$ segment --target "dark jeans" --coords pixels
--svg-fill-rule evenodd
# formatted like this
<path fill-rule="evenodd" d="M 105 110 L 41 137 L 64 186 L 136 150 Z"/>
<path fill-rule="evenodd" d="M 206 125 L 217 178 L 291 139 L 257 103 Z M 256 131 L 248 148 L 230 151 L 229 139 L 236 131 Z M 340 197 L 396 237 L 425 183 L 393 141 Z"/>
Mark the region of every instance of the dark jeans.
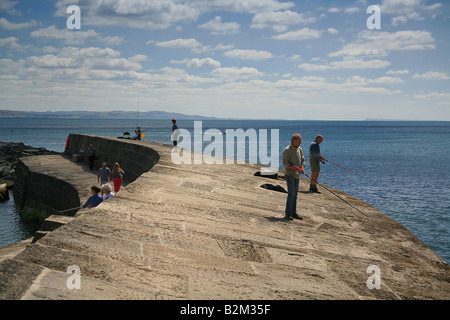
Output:
<path fill-rule="evenodd" d="M 94 165 L 96 158 L 96 156 L 90 156 L 88 157 L 89 159 L 89 164 L 90 170 L 93 170 L 94 169 Z"/>
<path fill-rule="evenodd" d="M 288 192 L 286 203 L 285 215 L 288 216 L 296 215 L 297 213 L 297 198 L 299 187 L 299 182 L 300 180 L 295 178 L 295 177 L 288 175 L 285 176 Z"/>

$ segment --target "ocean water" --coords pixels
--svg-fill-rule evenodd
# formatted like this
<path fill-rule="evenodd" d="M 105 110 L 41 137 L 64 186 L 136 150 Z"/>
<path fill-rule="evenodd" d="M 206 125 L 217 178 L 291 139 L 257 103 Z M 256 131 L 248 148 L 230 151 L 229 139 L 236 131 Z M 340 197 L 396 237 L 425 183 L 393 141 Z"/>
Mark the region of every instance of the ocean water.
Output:
<path fill-rule="evenodd" d="M 278 130 L 279 135 L 278 144 L 279 165 L 282 170 L 281 155 L 282 151 L 290 142 L 290 138 L 293 133 L 300 133 L 303 139 L 302 146 L 307 159 L 310 144 L 317 134 L 323 134 L 324 140 L 320 146 L 323 155 L 329 160 L 353 171 L 364 177 L 360 177 L 329 163 L 322 165 L 319 182 L 341 190 L 365 201 L 402 224 L 445 260 L 450 263 L 450 191 L 450 122 L 368 121 L 335 121 L 221 120 L 206 120 L 202 121 L 203 131 L 214 128 L 223 131 L 230 129 L 256 130 L 267 129 L 267 138 L 270 144 L 271 130 Z M 69 133 L 92 134 L 117 137 L 122 136 L 125 131 L 133 133 L 136 126 L 136 120 L 58 119 L 0 119 L 0 140 L 6 142 L 23 142 L 34 147 L 41 147 L 60 152 L 64 150 L 65 142 Z M 12 199 L 9 203 L 0 204 L 0 247 L 17 242 L 32 235 L 35 227 L 18 221 Z M 170 120 L 139 120 L 139 124 L 145 135 L 145 140 L 171 144 L 170 138 L 171 124 Z M 194 120 L 181 120 L 176 122 L 180 128 L 190 130 L 194 139 Z M 248 153 L 249 147 L 259 142 L 250 139 L 245 142 L 246 151 L 246 161 L 254 155 Z M 15 223 L 5 222 L 8 215 Z M 310 174 L 308 160 L 305 173 Z M 212 143 L 203 140 L 204 147 Z M 299 197 L 299 208 L 301 213 L 301 197 Z M 224 135 L 224 156 L 226 148 Z"/>

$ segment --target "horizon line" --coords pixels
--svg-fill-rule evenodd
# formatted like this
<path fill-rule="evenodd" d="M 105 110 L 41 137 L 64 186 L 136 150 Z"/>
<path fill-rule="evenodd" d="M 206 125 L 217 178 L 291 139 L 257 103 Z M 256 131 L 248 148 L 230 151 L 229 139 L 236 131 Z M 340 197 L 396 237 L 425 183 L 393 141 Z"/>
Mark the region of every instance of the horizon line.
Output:
<path fill-rule="evenodd" d="M 178 119 L 181 120 L 194 120 L 197 118 L 200 120 L 236 120 L 259 121 L 377 121 L 381 122 L 386 121 L 395 121 L 428 122 L 432 121 L 439 122 L 449 122 L 450 120 L 427 119 L 423 120 L 411 119 L 381 118 L 350 119 L 293 119 L 271 118 L 247 118 L 225 117 L 209 116 L 186 114 L 178 112 L 171 112 L 159 110 L 153 110 L 149 111 L 139 111 L 142 113 L 157 113 L 174 114 L 182 116 L 189 117 L 189 119 Z M 28 113 L 40 113 L 38 114 L 47 113 L 82 113 L 86 114 L 93 113 L 103 113 L 120 112 L 133 114 L 137 113 L 134 111 L 116 110 L 106 111 L 78 110 L 62 111 L 64 110 L 56 111 L 52 111 L 48 110 L 44 111 L 26 111 L 18 110 L 0 109 L 0 113 L 3 111 L 7 112 Z M 59 117 L 54 119 L 97 119 L 95 118 L 85 118 L 73 116 L 71 117 Z M 27 117 L 13 116 L 4 116 L 0 115 L 0 119 L 25 118 Z M 140 118 L 143 120 L 165 120 L 165 118 Z M 129 120 L 126 118 L 102 118 L 106 119 Z M 43 116 L 42 118 L 51 119 L 54 117 L 47 117 Z M 206 119 L 199 119 L 201 118 L 208 118 Z"/>

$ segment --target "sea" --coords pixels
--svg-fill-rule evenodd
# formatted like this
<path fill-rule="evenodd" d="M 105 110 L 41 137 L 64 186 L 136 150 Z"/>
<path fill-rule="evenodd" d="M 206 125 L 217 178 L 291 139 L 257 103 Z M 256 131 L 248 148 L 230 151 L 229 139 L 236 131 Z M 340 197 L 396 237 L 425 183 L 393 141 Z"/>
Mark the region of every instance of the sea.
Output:
<path fill-rule="evenodd" d="M 276 120 L 202 120 L 200 137 L 204 149 L 220 136 L 208 137 L 209 129 L 217 129 L 224 134 L 222 138 L 225 150 L 226 132 L 231 129 L 256 132 L 258 141 L 252 136 L 245 141 L 245 160 L 253 160 L 255 156 L 251 152 L 261 139 L 266 138 L 269 144 L 278 147 L 273 150 L 268 146 L 269 155 L 279 156 L 278 167 L 282 169 L 281 157 L 283 149 L 290 144 L 290 138 L 295 132 L 302 135 L 302 146 L 307 160 L 310 144 L 319 133 L 325 138 L 320 146 L 323 156 L 330 161 L 322 165 L 319 182 L 338 189 L 365 201 L 403 225 L 449 264 L 450 256 L 450 122 L 434 121 L 298 121 Z M 133 133 L 138 124 L 145 135 L 144 140 L 171 144 L 171 120 L 133 119 L 48 119 L 2 118 L 0 122 L 0 142 L 22 142 L 33 147 L 40 147 L 59 152 L 64 151 L 66 139 L 70 133 L 90 134 L 114 137 L 123 137 L 124 132 Z M 11 193 L 11 200 L 0 204 L 0 247 L 19 242 L 32 236 L 39 227 L 39 223 L 22 220 L 16 211 Z M 178 127 L 192 133 L 192 143 L 197 136 L 194 120 L 177 120 Z M 305 171 L 310 176 L 308 160 Z M 240 156 L 236 145 L 235 158 Z M 301 213 L 301 197 L 298 208 Z M 260 162 L 261 158 L 257 157 L 255 162 Z"/>

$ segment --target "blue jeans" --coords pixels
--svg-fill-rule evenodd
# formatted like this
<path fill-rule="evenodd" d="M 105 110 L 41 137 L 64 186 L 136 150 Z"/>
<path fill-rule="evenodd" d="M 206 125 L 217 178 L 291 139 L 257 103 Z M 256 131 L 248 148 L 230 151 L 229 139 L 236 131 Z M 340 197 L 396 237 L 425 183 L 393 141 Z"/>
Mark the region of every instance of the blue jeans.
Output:
<path fill-rule="evenodd" d="M 291 216 L 297 214 L 297 198 L 299 187 L 299 182 L 300 180 L 295 178 L 295 177 L 288 175 L 285 176 L 288 192 L 286 203 L 285 215 L 287 216 Z"/>

